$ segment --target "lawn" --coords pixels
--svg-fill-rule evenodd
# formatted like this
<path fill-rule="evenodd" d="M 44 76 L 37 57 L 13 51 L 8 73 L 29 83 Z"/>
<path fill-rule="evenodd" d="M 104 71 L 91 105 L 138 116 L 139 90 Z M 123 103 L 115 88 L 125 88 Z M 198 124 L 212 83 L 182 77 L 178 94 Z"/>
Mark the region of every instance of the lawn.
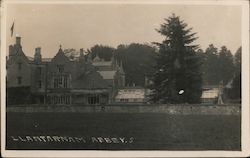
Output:
<path fill-rule="evenodd" d="M 174 115 L 151 113 L 142 113 L 138 114 L 132 113 L 7 113 L 7 149 L 100 149 L 123 150 L 209 150 L 241 150 L 241 123 L 240 116 L 232 115 Z M 60 142 L 52 141 L 40 142 L 25 140 L 26 136 L 52 136 L 79 137 L 84 139 L 84 141 L 78 142 L 72 142 L 68 141 Z"/>

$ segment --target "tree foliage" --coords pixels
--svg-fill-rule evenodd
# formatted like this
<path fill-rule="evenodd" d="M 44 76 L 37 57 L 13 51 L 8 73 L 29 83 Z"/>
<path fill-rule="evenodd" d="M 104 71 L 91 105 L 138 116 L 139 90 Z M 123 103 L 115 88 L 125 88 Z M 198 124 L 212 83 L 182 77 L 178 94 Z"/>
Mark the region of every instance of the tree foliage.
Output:
<path fill-rule="evenodd" d="M 187 28 L 187 24 L 181 21 L 179 17 L 173 14 L 172 16 L 167 19 L 165 19 L 165 23 L 162 24 L 158 32 L 166 38 L 162 43 L 156 43 L 159 48 L 159 52 L 157 57 L 156 72 L 154 76 L 154 84 L 152 88 L 153 92 L 152 96 L 152 100 L 165 103 L 196 103 L 200 102 L 200 100 L 202 89 L 202 81 L 200 69 L 201 63 L 200 55 L 196 51 L 198 46 L 192 43 L 197 39 L 196 34 L 191 32 L 192 30 L 191 28 Z"/>
<path fill-rule="evenodd" d="M 76 49 L 70 48 L 66 49 L 63 50 L 65 51 L 63 51 L 65 55 L 69 58 L 73 60 L 74 59 L 75 59 L 79 56 L 80 52 L 75 50 Z"/>
<path fill-rule="evenodd" d="M 88 55 L 90 53 L 92 55 L 92 59 L 93 59 L 98 55 L 100 58 L 105 60 L 106 61 L 110 61 L 112 57 L 115 50 L 116 49 L 109 46 L 97 45 L 96 45 L 92 47 L 88 50 L 87 51 Z"/>
<path fill-rule="evenodd" d="M 234 67 L 233 56 L 231 52 L 225 47 L 227 46 L 222 46 L 220 50 L 218 52 L 218 48 L 217 48 L 212 44 L 210 44 L 204 53 L 204 57 L 202 69 L 203 73 L 203 81 L 204 85 L 218 85 L 222 83 L 225 85 L 229 83 L 232 79 L 234 74 Z"/>
<path fill-rule="evenodd" d="M 218 75 L 220 83 L 221 82 L 225 85 L 229 83 L 232 79 L 234 74 L 234 69 L 233 56 L 231 52 L 225 47 L 227 46 L 222 46 L 220 51 L 219 53 L 218 64 L 218 68 L 217 68 L 219 72 Z"/>
<path fill-rule="evenodd" d="M 126 85 L 130 86 L 134 85 L 139 86 L 144 86 L 145 82 L 145 75 L 152 74 L 154 70 L 156 52 L 156 48 L 151 46 L 147 44 L 143 44 L 134 43 L 127 45 L 119 45 L 116 50 L 115 53 L 115 58 L 124 65 L 123 66 L 123 67 L 126 74 Z"/>
<path fill-rule="evenodd" d="M 241 47 L 240 47 L 235 54 L 234 58 L 235 60 L 234 59 L 235 66 L 235 70 L 234 77 L 232 83 L 231 94 L 230 92 L 231 99 L 241 99 Z"/>
<path fill-rule="evenodd" d="M 144 44 L 132 43 L 128 45 L 120 45 L 116 48 L 113 48 L 109 46 L 97 45 L 94 46 L 87 50 L 87 54 L 91 54 L 93 60 L 95 58 L 97 54 L 100 58 L 105 60 L 106 61 L 110 61 L 113 55 L 114 55 L 115 60 L 117 60 L 118 64 L 122 64 L 126 75 L 125 80 L 126 78 L 125 84 L 128 86 L 136 85 L 137 86 L 142 86 L 142 88 L 145 84 L 145 75 L 153 73 L 153 69 L 155 62 L 156 48 L 147 44 Z"/>
<path fill-rule="evenodd" d="M 205 51 L 204 54 L 202 70 L 203 72 L 203 84 L 206 85 L 215 85 L 219 84 L 218 71 L 218 53 L 218 49 L 212 44 L 211 43 Z"/>

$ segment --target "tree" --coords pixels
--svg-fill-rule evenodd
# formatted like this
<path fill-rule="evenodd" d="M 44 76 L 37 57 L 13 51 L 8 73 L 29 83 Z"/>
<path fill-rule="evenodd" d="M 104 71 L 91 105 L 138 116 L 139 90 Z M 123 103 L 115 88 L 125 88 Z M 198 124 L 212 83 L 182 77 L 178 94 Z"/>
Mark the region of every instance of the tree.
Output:
<path fill-rule="evenodd" d="M 235 68 L 235 72 L 232 84 L 231 93 L 231 98 L 234 99 L 240 99 L 241 97 L 241 47 L 240 47 L 235 54 L 234 59 Z"/>
<path fill-rule="evenodd" d="M 233 56 L 231 52 L 225 47 L 227 46 L 222 46 L 220 52 L 219 51 L 218 65 L 217 70 L 220 72 L 217 74 L 221 83 L 222 81 L 224 85 L 228 84 L 232 79 L 234 74 L 234 69 Z"/>
<path fill-rule="evenodd" d="M 106 61 L 110 61 L 112 57 L 115 50 L 115 49 L 109 46 L 97 45 L 94 46 L 89 49 L 91 50 L 87 50 L 88 54 L 91 53 L 93 60 L 96 56 L 97 54 L 100 58 L 105 60 Z"/>
<path fill-rule="evenodd" d="M 65 55 L 69 58 L 73 60 L 77 58 L 79 56 L 80 52 L 75 50 L 76 49 L 70 48 L 66 49 L 63 50 L 65 51 L 63 51 Z"/>
<path fill-rule="evenodd" d="M 242 48 L 241 47 L 239 48 L 238 49 L 235 54 L 234 57 L 235 72 L 236 73 L 240 73 L 241 71 L 241 60 Z"/>
<path fill-rule="evenodd" d="M 165 23 L 162 24 L 158 32 L 166 38 L 162 43 L 156 43 L 159 48 L 159 52 L 157 58 L 156 72 L 154 76 L 154 83 L 152 87 L 152 100 L 155 101 L 165 103 L 199 103 L 202 91 L 202 75 L 200 71 L 201 61 L 200 57 L 196 51 L 199 46 L 192 43 L 198 38 L 195 37 L 196 33 L 191 33 L 192 28 L 187 28 L 187 24 L 181 21 L 179 17 L 173 14 L 172 16 L 167 19 L 165 19 Z"/>
<path fill-rule="evenodd" d="M 119 45 L 116 50 L 115 53 L 115 58 L 124 65 L 123 66 L 123 67 L 126 74 L 126 85 L 132 85 L 134 84 L 138 86 L 144 86 L 145 84 L 145 75 L 152 74 L 154 71 L 153 67 L 155 64 L 156 48 L 151 46 L 152 45 L 144 44 L 132 43 L 128 45 Z"/>
<path fill-rule="evenodd" d="M 218 74 L 220 73 L 218 68 L 219 60 L 219 56 L 218 49 L 212 44 L 211 43 L 205 51 L 204 58 L 203 62 L 204 61 L 202 68 L 203 74 L 203 83 L 206 85 L 218 85 L 220 83 L 220 79 Z"/>

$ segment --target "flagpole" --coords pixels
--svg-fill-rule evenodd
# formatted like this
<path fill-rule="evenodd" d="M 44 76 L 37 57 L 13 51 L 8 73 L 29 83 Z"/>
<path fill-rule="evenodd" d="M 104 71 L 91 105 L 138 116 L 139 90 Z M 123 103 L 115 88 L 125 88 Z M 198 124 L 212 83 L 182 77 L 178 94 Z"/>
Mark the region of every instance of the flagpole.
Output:
<path fill-rule="evenodd" d="M 11 27 L 10 32 L 11 30 L 10 34 L 11 32 L 11 41 L 13 45 L 15 42 L 15 38 L 16 36 L 15 31 L 16 33 L 15 28 L 15 24 L 16 26 L 15 21 L 15 19 L 14 19 L 12 24 Z M 14 34 L 14 39 L 13 37 Z"/>

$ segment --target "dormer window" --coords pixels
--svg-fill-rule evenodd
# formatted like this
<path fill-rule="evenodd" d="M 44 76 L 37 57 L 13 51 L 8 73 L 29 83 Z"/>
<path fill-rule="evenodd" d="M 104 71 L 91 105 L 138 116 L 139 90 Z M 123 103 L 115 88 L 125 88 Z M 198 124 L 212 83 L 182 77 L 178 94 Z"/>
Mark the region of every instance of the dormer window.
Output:
<path fill-rule="evenodd" d="M 57 65 L 58 69 L 58 72 L 61 73 L 64 71 L 64 65 Z"/>

